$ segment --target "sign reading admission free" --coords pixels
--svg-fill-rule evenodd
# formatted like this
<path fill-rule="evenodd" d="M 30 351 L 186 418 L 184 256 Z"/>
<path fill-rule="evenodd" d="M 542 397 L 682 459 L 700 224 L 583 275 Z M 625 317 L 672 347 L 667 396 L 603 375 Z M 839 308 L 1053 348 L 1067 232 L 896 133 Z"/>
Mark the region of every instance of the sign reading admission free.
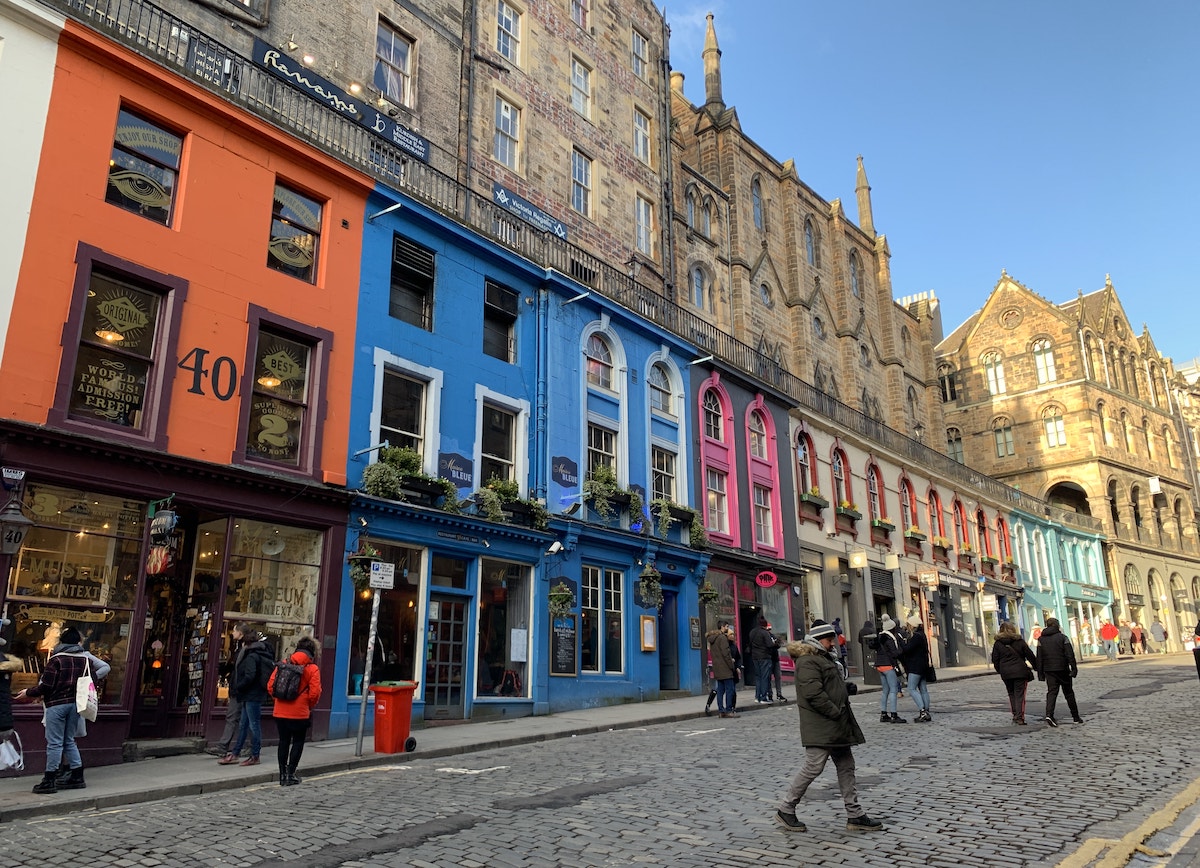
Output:
<path fill-rule="evenodd" d="M 415 132 L 383 115 L 367 101 L 361 100 L 310 70 L 302 64 L 260 39 L 255 39 L 252 56 L 254 62 L 291 85 L 383 137 L 422 162 L 429 162 L 430 143 Z"/>

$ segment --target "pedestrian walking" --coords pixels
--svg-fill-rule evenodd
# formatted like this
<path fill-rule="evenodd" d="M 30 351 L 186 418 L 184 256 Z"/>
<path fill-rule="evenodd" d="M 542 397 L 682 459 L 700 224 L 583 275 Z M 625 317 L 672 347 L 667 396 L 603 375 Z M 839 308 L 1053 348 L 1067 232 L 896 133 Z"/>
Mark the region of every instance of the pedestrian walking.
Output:
<path fill-rule="evenodd" d="M 1149 630 L 1154 646 L 1153 650 L 1157 653 L 1166 653 L 1166 642 L 1168 635 L 1165 627 L 1157 617 L 1156 617 Z"/>
<path fill-rule="evenodd" d="M 60 789 L 86 789 L 82 760 L 76 741 L 80 720 L 76 702 L 76 686 L 78 679 L 91 672 L 91 656 L 82 648 L 80 631 L 73 627 L 65 627 L 61 632 L 36 685 L 20 691 L 14 699 L 19 702 L 28 702 L 40 698 L 45 706 L 44 723 L 47 746 L 44 778 L 31 790 L 37 794 L 54 794 Z M 69 767 L 67 775 L 59 781 L 59 766 L 65 756 Z"/>
<path fill-rule="evenodd" d="M 223 757 L 230 752 L 241 731 L 241 702 L 236 696 L 233 688 L 234 674 L 245 652 L 246 636 L 250 629 L 246 623 L 238 623 L 231 629 L 231 646 L 228 661 L 219 671 L 226 682 L 228 691 L 225 724 L 219 740 L 206 752 L 218 757 Z"/>
<path fill-rule="evenodd" d="M 834 648 L 836 633 L 832 625 L 822 624 L 811 627 L 804 641 L 790 642 L 785 648 L 795 662 L 795 685 L 802 743 L 805 749 L 805 760 L 776 812 L 775 819 L 788 832 L 803 832 L 808 827 L 796 817 L 796 808 L 810 786 L 832 758 L 837 774 L 838 784 L 848 815 L 846 829 L 852 831 L 878 831 L 884 828 L 881 822 L 869 817 L 858 802 L 853 746 L 864 743 L 865 739 L 850 706 L 847 686 L 836 660 Z"/>
<path fill-rule="evenodd" d="M 994 668 L 1001 677 L 1008 695 L 1013 725 L 1026 725 L 1025 714 L 1025 707 L 1028 683 L 1034 679 L 1032 667 L 1036 667 L 1037 661 L 1034 654 L 1020 634 L 1015 624 L 1011 621 L 1003 621 L 1000 626 L 991 653 L 991 661 Z"/>
<path fill-rule="evenodd" d="M 779 703 L 786 703 L 782 685 L 782 675 L 780 655 L 780 650 L 784 638 L 773 633 L 773 626 L 769 623 L 765 626 L 773 641 L 773 654 L 771 676 L 774 687 L 773 699 Z"/>
<path fill-rule="evenodd" d="M 1134 653 L 1132 645 L 1132 630 L 1128 621 L 1122 620 L 1119 628 L 1120 646 L 1121 653 L 1130 654 Z"/>
<path fill-rule="evenodd" d="M 755 701 L 759 703 L 768 703 L 772 701 L 770 681 L 776 652 L 775 640 L 767 627 L 768 623 L 764 615 L 758 615 L 756 626 L 750 632 L 748 639 L 748 649 L 755 675 Z"/>
<path fill-rule="evenodd" d="M 900 651 L 900 662 L 907 677 L 909 693 L 917 708 L 916 722 L 931 722 L 930 703 L 927 681 L 931 667 L 930 656 L 930 649 L 923 623 L 919 615 L 914 614 L 905 619 L 911 631 L 909 636 L 903 641 Z"/>
<path fill-rule="evenodd" d="M 1133 654 L 1144 654 L 1146 649 L 1145 642 L 1145 634 L 1142 627 L 1135 622 L 1131 624 L 1131 646 Z"/>
<path fill-rule="evenodd" d="M 1198 621 L 1194 630 L 1193 643 L 1193 649 L 1194 661 L 1197 669 L 1198 677 L 1200 677 L 1200 621 Z"/>
<path fill-rule="evenodd" d="M 1102 641 L 1105 653 L 1110 662 L 1115 662 L 1117 659 L 1117 644 L 1119 636 L 1119 629 L 1108 619 L 1104 619 L 1100 631 L 1100 637 Z"/>
<path fill-rule="evenodd" d="M 1057 619 L 1048 618 L 1036 654 L 1036 667 L 1039 680 L 1046 682 L 1047 688 L 1045 710 L 1045 721 L 1049 727 L 1058 727 L 1055 716 L 1056 701 L 1061 688 L 1075 723 L 1080 724 L 1084 722 L 1080 716 L 1073 687 L 1073 679 L 1078 676 L 1077 662 L 1071 642 L 1061 630 Z"/>
<path fill-rule="evenodd" d="M 274 688 L 280 671 L 277 667 L 271 674 L 268 683 L 268 691 L 275 699 L 273 712 L 279 737 L 278 760 L 280 775 L 279 782 L 281 786 L 289 786 L 301 783 L 296 772 L 303 750 L 305 738 L 311 721 L 311 712 L 320 698 L 322 690 L 319 668 L 316 664 L 317 646 L 312 637 L 304 636 L 297 641 L 296 649 L 288 659 L 289 663 L 302 667 L 298 695 L 292 699 L 275 696 Z"/>
<path fill-rule="evenodd" d="M 267 685 L 274 668 L 273 655 L 261 632 L 251 630 L 246 633 L 246 643 L 243 655 L 234 672 L 231 695 L 235 695 L 241 705 L 240 731 L 232 749 L 217 762 L 222 765 L 235 764 L 248 736 L 250 740 L 250 755 L 240 762 L 242 766 L 259 765 L 261 748 L 261 707 L 268 699 Z"/>
<path fill-rule="evenodd" d="M 881 630 L 875 640 L 876 662 L 875 666 L 881 677 L 880 722 L 907 724 L 907 720 L 897 714 L 897 701 L 899 692 L 900 642 L 895 632 L 897 624 L 890 616 L 884 615 L 881 624 Z"/>
<path fill-rule="evenodd" d="M 717 700 L 719 716 L 723 718 L 738 717 L 737 713 L 733 711 L 732 700 L 735 689 L 734 684 L 737 672 L 731 648 L 730 629 L 727 624 L 723 624 L 706 635 L 712 660 L 713 676 L 717 685 Z"/>

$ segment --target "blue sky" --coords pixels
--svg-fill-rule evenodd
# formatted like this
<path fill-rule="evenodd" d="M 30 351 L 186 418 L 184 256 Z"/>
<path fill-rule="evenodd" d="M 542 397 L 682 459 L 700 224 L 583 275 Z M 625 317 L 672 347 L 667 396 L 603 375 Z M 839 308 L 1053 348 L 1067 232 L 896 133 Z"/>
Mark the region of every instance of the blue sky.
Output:
<path fill-rule="evenodd" d="M 1200 200 L 1200 7 L 1198 0 L 1005 0 L 700 0 L 667 5 L 672 67 L 685 74 L 685 94 L 694 104 L 704 102 L 702 51 L 706 12 L 713 12 L 722 56 L 723 101 L 736 109 L 744 132 L 779 160 L 794 159 L 801 178 L 828 201 L 839 197 L 854 218 L 855 156 L 862 153 L 870 182 L 876 230 L 889 238 L 895 297 L 932 289 L 941 301 L 946 334 L 981 306 L 1003 270 L 1053 303 L 1100 289 L 1109 273 L 1135 330 L 1145 321 L 1160 352 L 1183 364 L 1200 355 L 1200 308 L 1195 299 L 1200 231 L 1195 204 Z"/>

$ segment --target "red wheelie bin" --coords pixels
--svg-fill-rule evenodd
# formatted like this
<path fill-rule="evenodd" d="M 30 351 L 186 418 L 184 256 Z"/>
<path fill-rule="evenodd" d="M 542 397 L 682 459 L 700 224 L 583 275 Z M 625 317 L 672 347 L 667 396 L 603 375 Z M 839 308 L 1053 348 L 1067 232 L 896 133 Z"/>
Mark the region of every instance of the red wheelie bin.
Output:
<path fill-rule="evenodd" d="M 415 751 L 416 740 L 410 736 L 413 697 L 419 682 L 397 682 L 383 682 L 369 686 L 370 691 L 375 694 L 374 752 L 387 754 Z"/>

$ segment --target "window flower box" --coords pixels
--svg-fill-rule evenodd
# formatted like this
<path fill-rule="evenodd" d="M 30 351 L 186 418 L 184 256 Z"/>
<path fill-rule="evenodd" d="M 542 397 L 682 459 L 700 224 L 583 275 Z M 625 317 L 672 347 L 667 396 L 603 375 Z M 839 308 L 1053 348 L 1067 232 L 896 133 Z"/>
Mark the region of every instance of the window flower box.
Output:
<path fill-rule="evenodd" d="M 861 513 L 852 505 L 841 505 L 836 508 L 837 515 L 845 517 L 854 522 L 856 522 L 861 519 Z"/>
<path fill-rule="evenodd" d="M 908 539 L 914 540 L 918 542 L 923 542 L 928 538 L 918 527 L 910 527 L 904 532 L 904 536 Z"/>
<path fill-rule="evenodd" d="M 814 506 L 817 510 L 822 510 L 828 507 L 829 501 L 821 496 L 819 491 L 811 491 L 800 494 L 800 502 Z"/>
<path fill-rule="evenodd" d="M 821 494 L 813 489 L 808 492 L 799 495 L 799 519 L 801 523 L 807 522 L 819 525 L 823 524 L 822 512 L 829 506 L 829 501 L 819 495 Z"/>
<path fill-rule="evenodd" d="M 895 530 L 895 525 L 885 519 L 879 518 L 871 519 L 871 526 L 890 534 L 891 532 Z"/>

